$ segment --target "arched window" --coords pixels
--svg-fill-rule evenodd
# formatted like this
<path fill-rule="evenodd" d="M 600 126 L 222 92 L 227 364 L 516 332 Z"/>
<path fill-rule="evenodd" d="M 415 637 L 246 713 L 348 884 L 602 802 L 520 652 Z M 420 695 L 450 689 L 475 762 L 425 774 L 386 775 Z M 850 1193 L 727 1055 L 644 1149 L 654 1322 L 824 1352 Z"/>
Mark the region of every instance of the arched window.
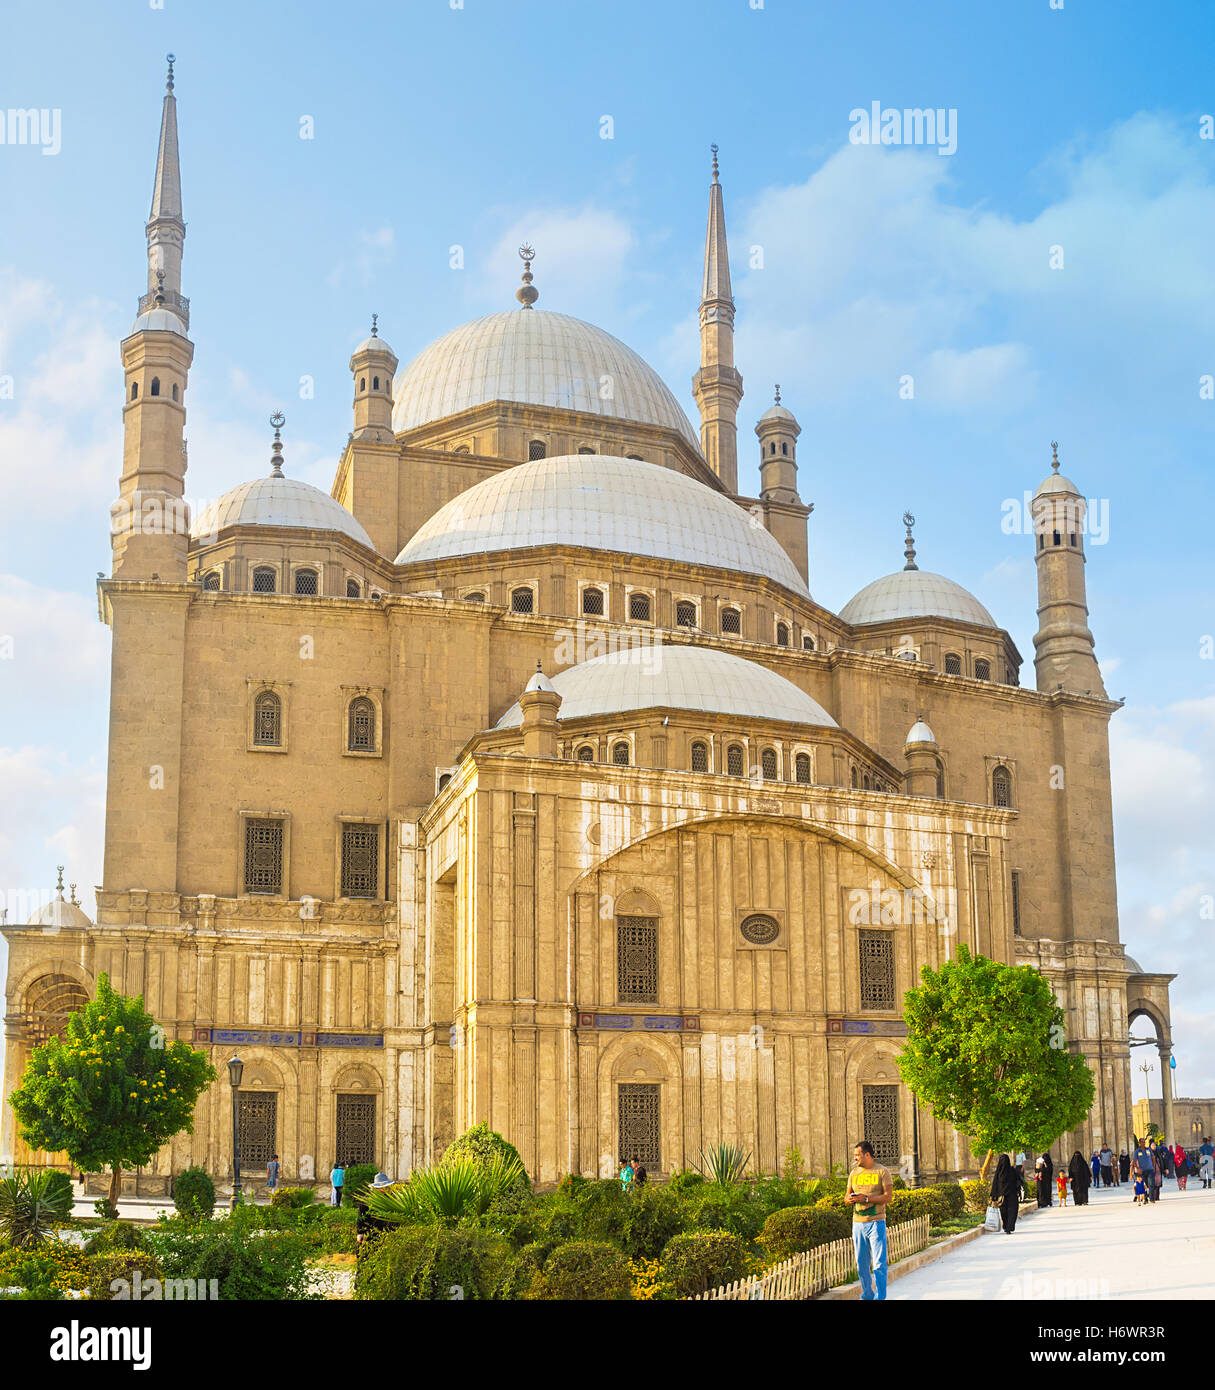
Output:
<path fill-rule="evenodd" d="M 691 746 L 691 771 L 696 772 L 707 772 L 709 768 L 708 747 L 704 742 L 696 741 Z"/>
<path fill-rule="evenodd" d="M 346 584 L 346 596 L 349 598 L 359 598 L 361 593 L 359 581 L 349 577 Z"/>
<path fill-rule="evenodd" d="M 744 750 L 742 746 L 737 744 L 731 744 L 727 750 L 727 774 L 733 776 L 744 776 Z"/>
<path fill-rule="evenodd" d="M 578 748 L 576 757 L 578 761 L 585 762 L 594 762 L 594 749 L 589 745 L 584 745 Z"/>
<path fill-rule="evenodd" d="M 22 1013 L 23 1031 L 30 1046 L 43 1044 L 53 1037 L 61 1038 L 70 1014 L 77 1012 L 89 1002 L 89 995 L 86 989 L 70 977 L 56 974 L 49 974 L 37 978 L 28 988 Z"/>
<path fill-rule="evenodd" d="M 815 639 L 810 633 L 803 633 L 802 640 L 802 644 L 803 650 L 812 651 L 816 649 Z"/>
<path fill-rule="evenodd" d="M 617 985 L 618 1001 L 622 1003 L 656 1003 L 658 999 L 658 950 L 657 935 L 658 923 L 656 918 L 636 916 L 619 916 L 617 920 Z"/>
<path fill-rule="evenodd" d="M 315 596 L 318 592 L 318 576 L 315 570 L 306 568 L 296 570 L 294 577 L 294 591 L 297 596 Z"/>
<path fill-rule="evenodd" d="M 262 691 L 255 697 L 253 741 L 254 745 L 276 747 L 281 745 L 282 706 L 279 696 L 272 691 Z"/>
<path fill-rule="evenodd" d="M 438 783 L 438 791 L 441 792 L 447 787 L 451 780 L 452 774 L 450 773 L 444 773 L 439 776 Z"/>
<path fill-rule="evenodd" d="M 851 770 L 851 785 L 853 789 L 858 789 L 858 775 L 856 767 L 854 765 Z"/>
<path fill-rule="evenodd" d="M 765 748 L 762 752 L 761 759 L 762 773 L 765 780 L 776 780 L 778 775 L 778 763 L 776 751 L 771 748 Z"/>
<path fill-rule="evenodd" d="M 375 750 L 376 711 L 374 703 L 370 698 L 361 696 L 351 700 L 348 711 L 348 750 L 356 752 L 369 752 Z"/>
<path fill-rule="evenodd" d="M 634 592 L 629 595 L 629 620 L 644 621 L 651 621 L 651 599 L 648 594 Z"/>
<path fill-rule="evenodd" d="M 534 611 L 534 597 L 533 590 L 529 587 L 520 587 L 511 592 L 511 609 L 513 613 L 530 614 Z"/>
<path fill-rule="evenodd" d="M 588 587 L 583 590 L 582 597 L 582 613 L 586 615 L 601 616 L 604 612 L 604 594 L 601 589 L 594 587 Z"/>
<path fill-rule="evenodd" d="M 677 601 L 676 608 L 676 625 L 693 628 L 697 627 L 697 607 L 694 601 Z"/>
<path fill-rule="evenodd" d="M 203 581 L 203 587 L 205 591 L 219 591 L 221 586 L 219 574 L 213 571 L 205 575 Z"/>
<path fill-rule="evenodd" d="M 776 451 L 776 443 L 772 442 L 770 446 L 770 455 L 775 455 Z"/>
<path fill-rule="evenodd" d="M 960 655 L 953 653 L 947 653 L 945 657 L 944 668 L 946 674 L 960 675 L 962 671 L 962 661 Z"/>
<path fill-rule="evenodd" d="M 1061 535 L 1059 531 L 1055 530 L 1053 533 L 1053 545 L 1057 547 L 1061 545 Z"/>
<path fill-rule="evenodd" d="M 936 767 L 937 789 L 936 794 L 938 799 L 945 799 L 945 772 L 943 762 L 938 758 L 936 761 Z"/>
<path fill-rule="evenodd" d="M 366 378 L 360 378 L 359 388 L 360 392 L 364 392 L 366 389 Z"/>
<path fill-rule="evenodd" d="M 474 591 L 464 595 L 464 601 L 484 603 L 486 599 L 485 593 L 481 591 Z"/>
<path fill-rule="evenodd" d="M 546 445 L 544 441 L 534 439 L 529 442 L 528 451 L 528 459 L 531 461 L 542 459 L 546 457 Z"/>
<path fill-rule="evenodd" d="M 641 455 L 630 454 L 625 457 L 634 460 L 640 461 L 644 461 Z"/>
<path fill-rule="evenodd" d="M 990 661 L 983 659 L 976 659 L 975 664 L 975 678 L 984 681 L 989 681 L 991 677 L 991 666 Z"/>
<path fill-rule="evenodd" d="M 276 591 L 276 570 L 270 567 L 259 567 L 254 569 L 252 579 L 252 591 L 258 593 L 272 593 Z"/>
<path fill-rule="evenodd" d="M 788 454 L 788 446 L 787 442 L 782 442 L 781 449 L 782 455 L 787 456 Z"/>
<path fill-rule="evenodd" d="M 776 627 L 776 645 L 783 647 L 788 647 L 790 642 L 790 630 L 788 625 L 783 622 L 779 622 Z"/>
<path fill-rule="evenodd" d="M 594 455 L 596 451 L 593 448 L 585 446 L 580 446 L 578 449 L 578 455 Z"/>
<path fill-rule="evenodd" d="M 739 635 L 741 630 L 741 615 L 739 610 L 734 608 L 726 608 L 721 611 L 721 630 L 723 634 Z"/>
<path fill-rule="evenodd" d="M 612 749 L 612 763 L 619 766 L 628 766 L 630 762 L 630 754 L 629 745 L 625 742 L 617 742 Z"/>
<path fill-rule="evenodd" d="M 470 454 L 470 449 L 468 445 L 458 445 L 453 451 L 454 454 L 459 455 L 466 455 Z"/>
<path fill-rule="evenodd" d="M 867 790 L 871 790 L 871 782 L 869 774 L 865 772 L 863 780 L 863 789 Z"/>
<path fill-rule="evenodd" d="M 153 397 L 159 397 L 160 393 L 160 383 L 158 377 L 153 377 L 150 386 L 150 395 Z"/>
<path fill-rule="evenodd" d="M 1009 772 L 1004 766 L 997 766 L 992 773 L 992 804 L 997 807 L 1012 807 L 1012 780 Z"/>
<path fill-rule="evenodd" d="M 172 400 L 176 403 L 179 399 L 179 390 L 178 385 L 174 383 L 171 390 Z"/>
<path fill-rule="evenodd" d="M 133 381 L 131 382 L 130 398 L 132 401 L 138 398 L 138 381 Z"/>
<path fill-rule="evenodd" d="M 380 380 L 378 376 L 374 376 L 372 389 L 377 392 L 380 388 Z"/>
<path fill-rule="evenodd" d="M 809 755 L 805 752 L 796 754 L 795 763 L 795 779 L 797 783 L 809 784 L 811 780 L 811 763 Z"/>

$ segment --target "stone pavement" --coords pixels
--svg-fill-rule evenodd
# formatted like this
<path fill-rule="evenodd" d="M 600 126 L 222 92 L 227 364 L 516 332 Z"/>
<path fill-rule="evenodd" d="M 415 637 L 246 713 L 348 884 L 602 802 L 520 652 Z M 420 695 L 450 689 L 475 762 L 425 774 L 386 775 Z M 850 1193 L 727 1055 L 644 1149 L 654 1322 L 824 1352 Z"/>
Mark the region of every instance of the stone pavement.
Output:
<path fill-rule="evenodd" d="M 1195 1178 L 1183 1194 L 1172 1179 L 1166 1179 L 1159 1202 L 1143 1209 L 1134 1205 L 1131 1185 L 1091 1191 L 1088 1207 L 1046 1208 L 1021 1217 L 1013 1235 L 987 1234 L 934 1263 L 889 1283 L 889 1300 L 964 1299 L 995 1300 L 1138 1299 L 1187 1300 L 1215 1298 L 1215 1189 L 1203 1191 Z"/>

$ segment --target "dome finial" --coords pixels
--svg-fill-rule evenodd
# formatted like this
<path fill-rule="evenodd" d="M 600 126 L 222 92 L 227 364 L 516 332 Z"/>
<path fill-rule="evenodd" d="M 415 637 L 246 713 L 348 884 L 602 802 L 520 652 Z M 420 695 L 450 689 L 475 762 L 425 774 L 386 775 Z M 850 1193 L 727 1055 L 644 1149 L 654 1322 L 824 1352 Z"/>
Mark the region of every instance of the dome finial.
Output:
<path fill-rule="evenodd" d="M 1058 447 L 1057 441 L 1051 441 L 1052 453 L 1052 457 L 1051 466 L 1054 473 L 1058 474 L 1060 464 L 1057 453 Z"/>
<path fill-rule="evenodd" d="M 176 56 L 169 52 L 166 56 L 168 67 L 166 86 L 166 92 L 172 93 L 174 89 L 174 79 L 173 70 Z"/>
<path fill-rule="evenodd" d="M 904 570 L 917 570 L 919 566 L 915 565 L 915 549 L 912 529 L 915 523 L 915 517 L 907 510 L 903 516 L 903 521 L 906 528 L 905 547 L 906 562 Z"/>
<path fill-rule="evenodd" d="M 711 146 L 712 158 L 712 182 L 716 184 L 719 180 L 718 151 L 720 147 L 714 142 Z"/>
<path fill-rule="evenodd" d="M 57 868 L 58 879 L 57 880 L 57 893 L 59 900 L 63 900 L 64 881 L 63 883 L 64 866 L 60 864 Z"/>
<path fill-rule="evenodd" d="M 165 273 L 163 269 L 156 269 L 157 286 L 155 297 L 155 303 L 159 306 L 163 306 L 165 302 L 164 289 L 164 283 Z"/>
<path fill-rule="evenodd" d="M 77 884 L 73 882 L 70 886 L 70 902 L 75 906 L 79 906 L 79 902 L 76 894 Z"/>
<path fill-rule="evenodd" d="M 378 313 L 373 313 L 372 317 L 371 336 L 374 337 L 378 337 Z"/>
<path fill-rule="evenodd" d="M 776 383 L 775 388 L 775 404 L 779 406 L 781 404 L 780 385 Z"/>
<path fill-rule="evenodd" d="M 270 422 L 275 430 L 272 455 L 272 477 L 283 477 L 283 462 L 281 435 L 281 430 L 285 423 L 285 415 L 280 411 L 276 411 L 270 418 Z"/>
<path fill-rule="evenodd" d="M 536 253 L 534 248 L 529 243 L 524 243 L 517 252 L 524 263 L 524 270 L 522 276 L 523 285 L 516 291 L 516 296 L 524 309 L 531 309 L 539 296 L 539 291 L 532 285 L 533 277 L 531 270 L 531 265 Z"/>

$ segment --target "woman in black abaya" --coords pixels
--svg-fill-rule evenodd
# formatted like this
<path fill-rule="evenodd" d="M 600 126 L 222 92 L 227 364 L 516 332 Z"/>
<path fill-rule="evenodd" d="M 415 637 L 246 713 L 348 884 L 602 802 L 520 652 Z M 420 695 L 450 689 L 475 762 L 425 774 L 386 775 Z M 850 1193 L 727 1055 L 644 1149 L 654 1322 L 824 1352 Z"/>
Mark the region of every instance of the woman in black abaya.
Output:
<path fill-rule="evenodd" d="M 1091 1182 L 1091 1168 L 1079 1150 L 1075 1150 L 1068 1167 L 1068 1172 L 1071 1179 L 1074 1205 L 1079 1206 L 1088 1204 L 1088 1193 Z"/>
<path fill-rule="evenodd" d="M 1022 1182 L 1007 1154 L 1001 1154 L 991 1185 L 991 1202 L 999 1204 L 1003 1229 L 1005 1233 L 1012 1234 L 1015 1228 L 1019 1204 L 1023 1191 Z"/>
<path fill-rule="evenodd" d="M 1038 1208 L 1048 1207 L 1051 1203 L 1051 1184 L 1053 1180 L 1053 1176 L 1049 1159 L 1049 1155 L 1038 1155 L 1035 1166 L 1035 1179 L 1037 1204 Z"/>

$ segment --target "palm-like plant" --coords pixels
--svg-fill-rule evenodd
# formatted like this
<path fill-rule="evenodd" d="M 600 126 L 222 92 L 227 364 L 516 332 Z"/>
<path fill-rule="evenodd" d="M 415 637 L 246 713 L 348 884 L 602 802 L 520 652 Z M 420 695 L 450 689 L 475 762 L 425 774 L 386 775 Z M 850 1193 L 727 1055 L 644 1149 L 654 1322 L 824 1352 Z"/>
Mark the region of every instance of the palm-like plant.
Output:
<path fill-rule="evenodd" d="M 53 1178 L 49 1171 L 15 1170 L 11 1175 L 0 1178 L 0 1232 L 15 1247 L 32 1248 L 42 1244 L 51 1234 L 56 1224 L 70 1215 L 73 1197 L 70 1187 L 65 1188 Z"/>
<path fill-rule="evenodd" d="M 524 1170 L 519 1159 L 497 1154 L 484 1161 L 459 1159 L 433 1167 L 416 1170 L 408 1181 L 385 1188 L 368 1188 L 363 1198 L 371 1215 L 397 1223 L 412 1223 L 433 1219 L 453 1226 L 463 1219 L 482 1216 L 494 1201 L 516 1182 Z"/>
<path fill-rule="evenodd" d="M 701 1150 L 700 1154 L 701 1170 L 707 1179 L 723 1187 L 731 1186 L 742 1178 L 751 1156 L 751 1151 L 744 1151 L 739 1144 L 718 1143 L 707 1151 Z"/>

